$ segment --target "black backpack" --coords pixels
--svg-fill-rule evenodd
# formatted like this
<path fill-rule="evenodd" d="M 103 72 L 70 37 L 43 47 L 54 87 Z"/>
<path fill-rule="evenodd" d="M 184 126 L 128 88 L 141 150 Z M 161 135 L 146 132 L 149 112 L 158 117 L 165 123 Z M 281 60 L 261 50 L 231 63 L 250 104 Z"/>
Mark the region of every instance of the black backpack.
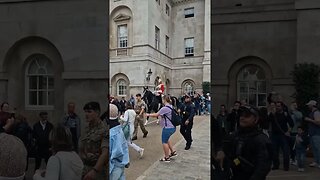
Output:
<path fill-rule="evenodd" d="M 170 120 L 174 126 L 178 126 L 181 125 L 182 118 L 181 117 L 178 112 L 174 109 L 168 106 L 164 106 L 171 109 L 171 111 L 172 119 L 168 118 L 165 114 L 164 117 Z M 166 122 L 165 124 L 167 125 Z"/>

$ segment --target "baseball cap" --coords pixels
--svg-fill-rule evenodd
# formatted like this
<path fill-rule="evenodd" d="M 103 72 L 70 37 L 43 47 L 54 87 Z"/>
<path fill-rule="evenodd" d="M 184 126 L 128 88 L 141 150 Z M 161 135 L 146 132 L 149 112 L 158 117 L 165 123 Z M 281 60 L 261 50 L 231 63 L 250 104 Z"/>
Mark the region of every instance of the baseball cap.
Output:
<path fill-rule="evenodd" d="M 240 116 L 244 116 L 253 115 L 257 117 L 258 115 L 259 117 L 259 110 L 256 108 L 252 106 L 242 106 L 239 108 L 239 112 Z"/>
<path fill-rule="evenodd" d="M 318 103 L 314 100 L 310 100 L 306 105 L 307 105 L 310 106 L 308 105 L 316 106 L 317 104 Z"/>

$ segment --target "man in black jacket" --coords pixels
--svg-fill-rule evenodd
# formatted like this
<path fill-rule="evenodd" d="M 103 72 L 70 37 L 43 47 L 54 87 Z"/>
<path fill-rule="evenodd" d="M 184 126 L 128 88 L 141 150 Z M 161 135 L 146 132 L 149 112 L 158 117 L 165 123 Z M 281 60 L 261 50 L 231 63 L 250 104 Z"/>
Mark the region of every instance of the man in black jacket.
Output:
<path fill-rule="evenodd" d="M 191 103 L 191 98 L 189 95 L 185 95 L 185 102 L 178 110 L 178 112 L 182 113 L 182 120 L 180 130 L 180 132 L 183 136 L 186 141 L 186 145 L 185 150 L 189 150 L 191 146 L 192 142 L 192 137 L 191 132 L 193 125 L 193 120 L 195 113 L 195 108 L 192 102 Z"/>
<path fill-rule="evenodd" d="M 37 155 L 36 159 L 35 170 L 39 169 L 41 165 L 41 160 L 44 159 L 47 164 L 49 158 L 51 155 L 50 149 L 51 145 L 50 144 L 49 137 L 50 133 L 53 128 L 53 126 L 48 120 L 48 113 L 46 112 L 40 112 L 39 116 L 41 117 L 40 121 L 33 126 L 33 131 L 34 137 L 36 141 L 36 144 L 38 148 Z"/>
<path fill-rule="evenodd" d="M 271 123 L 272 130 L 271 133 L 271 138 L 273 146 L 273 156 L 274 154 L 273 161 L 273 168 L 271 169 L 275 170 L 279 169 L 279 163 L 280 165 L 279 156 L 279 150 L 281 147 L 283 154 L 283 166 L 285 171 L 289 171 L 289 165 L 290 149 L 289 145 L 290 135 L 291 130 L 294 126 L 293 120 L 292 120 L 290 115 L 286 112 L 284 110 L 285 105 L 281 102 L 277 102 L 276 105 L 276 112 L 273 112 L 269 114 L 269 120 Z M 290 129 L 289 127 L 288 129 L 288 125 L 292 128 Z"/>
<path fill-rule="evenodd" d="M 262 131 L 258 130 L 259 112 L 256 108 L 249 106 L 244 106 L 239 109 L 240 118 L 239 123 L 239 129 L 232 136 L 230 142 L 224 145 L 224 151 L 228 160 L 231 165 L 233 175 L 232 180 L 265 180 L 271 168 L 272 158 L 272 149 L 270 140 L 268 138 Z M 224 153 L 221 153 L 217 158 L 218 162 L 224 159 Z"/>
<path fill-rule="evenodd" d="M 241 102 L 239 101 L 235 101 L 234 104 L 233 108 L 230 114 L 228 115 L 227 120 L 227 121 L 230 125 L 230 132 L 235 132 L 237 129 L 239 125 L 239 121 L 240 115 L 239 117 L 239 112 L 238 112 L 241 105 Z"/>

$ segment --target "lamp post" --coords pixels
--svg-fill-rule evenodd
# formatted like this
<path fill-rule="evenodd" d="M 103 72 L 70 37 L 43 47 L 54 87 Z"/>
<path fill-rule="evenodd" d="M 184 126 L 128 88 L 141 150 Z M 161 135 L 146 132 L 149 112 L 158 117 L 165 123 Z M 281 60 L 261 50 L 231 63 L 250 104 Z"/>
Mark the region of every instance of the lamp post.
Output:
<path fill-rule="evenodd" d="M 152 72 L 150 68 L 148 72 L 147 71 L 146 80 L 148 84 L 150 80 L 150 76 L 152 75 Z"/>

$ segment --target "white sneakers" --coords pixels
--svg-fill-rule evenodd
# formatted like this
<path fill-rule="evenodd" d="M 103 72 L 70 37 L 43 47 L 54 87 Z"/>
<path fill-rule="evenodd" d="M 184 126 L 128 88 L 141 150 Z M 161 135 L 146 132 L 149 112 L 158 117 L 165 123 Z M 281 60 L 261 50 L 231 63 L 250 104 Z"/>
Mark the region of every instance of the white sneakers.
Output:
<path fill-rule="evenodd" d="M 297 166 L 297 160 L 294 161 L 290 160 L 291 161 L 291 165 Z"/>
<path fill-rule="evenodd" d="M 311 167 L 315 167 L 319 165 L 318 164 L 314 162 L 308 165 Z"/>
<path fill-rule="evenodd" d="M 142 158 L 144 153 L 144 149 L 142 147 L 140 151 L 139 150 L 140 158 Z"/>

